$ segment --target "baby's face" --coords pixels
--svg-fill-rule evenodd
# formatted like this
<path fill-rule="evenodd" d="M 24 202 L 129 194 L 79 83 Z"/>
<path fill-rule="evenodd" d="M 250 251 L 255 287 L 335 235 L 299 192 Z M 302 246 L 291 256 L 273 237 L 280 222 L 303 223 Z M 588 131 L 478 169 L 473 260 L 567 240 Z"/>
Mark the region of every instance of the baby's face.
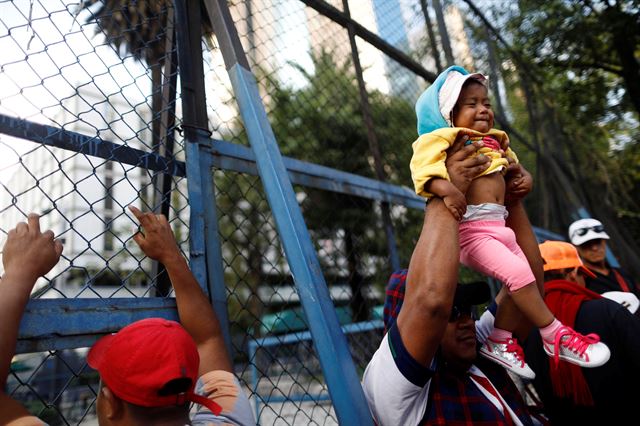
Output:
<path fill-rule="evenodd" d="M 487 132 L 494 126 L 494 116 L 488 96 L 487 88 L 482 84 L 472 80 L 463 87 L 455 107 L 454 107 L 452 120 L 454 127 L 465 127 L 483 133 Z"/>

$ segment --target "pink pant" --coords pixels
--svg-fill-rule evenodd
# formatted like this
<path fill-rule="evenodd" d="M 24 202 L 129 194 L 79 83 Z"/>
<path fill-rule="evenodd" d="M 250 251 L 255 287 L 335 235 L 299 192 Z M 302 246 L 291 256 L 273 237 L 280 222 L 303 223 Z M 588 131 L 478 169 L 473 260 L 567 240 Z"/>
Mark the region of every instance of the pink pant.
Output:
<path fill-rule="evenodd" d="M 535 278 L 523 252 L 517 243 L 515 235 L 511 228 L 506 227 L 503 220 L 480 220 L 461 223 L 459 228 L 460 248 L 460 261 L 465 265 L 488 276 L 498 279 L 506 285 L 509 291 L 514 291 L 534 282 Z"/>

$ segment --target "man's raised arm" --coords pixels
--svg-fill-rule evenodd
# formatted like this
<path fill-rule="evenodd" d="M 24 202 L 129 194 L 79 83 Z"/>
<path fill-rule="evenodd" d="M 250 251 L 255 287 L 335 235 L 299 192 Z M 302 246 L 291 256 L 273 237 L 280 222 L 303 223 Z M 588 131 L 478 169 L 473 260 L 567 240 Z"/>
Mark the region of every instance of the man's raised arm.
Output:
<path fill-rule="evenodd" d="M 166 269 L 174 289 L 179 318 L 182 325 L 192 337 L 196 343 L 200 357 L 199 375 L 216 370 L 221 370 L 233 372 L 231 363 L 218 320 L 209 300 L 199 285 L 189 268 L 186 260 L 179 251 L 173 232 L 165 216 L 151 213 L 145 213 L 132 206 L 128 207 L 143 227 L 143 231 L 134 235 L 134 240 L 147 256 L 162 263 Z"/>
<path fill-rule="evenodd" d="M 435 198 L 429 201 L 420 237 L 413 253 L 408 270 L 406 291 L 402 309 L 397 320 L 397 326 L 404 344 L 409 353 L 416 361 L 425 366 L 431 362 L 443 337 L 453 303 L 457 282 L 457 275 L 459 264 L 458 222 L 448 210 L 441 199 Z M 484 156 L 470 157 L 482 144 L 477 143 L 462 147 L 467 138 L 462 134 L 448 153 L 447 166 L 452 183 L 464 194 L 473 178 L 488 167 L 489 159 Z"/>
<path fill-rule="evenodd" d="M 31 415 L 16 401 L 10 397 L 4 392 L 12 358 L 15 352 L 19 325 L 31 292 L 37 279 L 49 272 L 58 261 L 63 249 L 62 244 L 55 239 L 52 231 L 40 232 L 39 215 L 31 213 L 28 217 L 27 223 L 20 223 L 8 233 L 7 240 L 2 251 L 3 258 L 4 274 L 0 282 L 0 425 L 42 425 L 41 421 Z"/>

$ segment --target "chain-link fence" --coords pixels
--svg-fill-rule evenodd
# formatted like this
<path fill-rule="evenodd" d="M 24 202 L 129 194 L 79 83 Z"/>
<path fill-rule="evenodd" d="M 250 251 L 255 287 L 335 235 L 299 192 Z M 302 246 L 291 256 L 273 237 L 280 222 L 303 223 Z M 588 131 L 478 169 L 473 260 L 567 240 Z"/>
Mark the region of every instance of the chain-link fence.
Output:
<path fill-rule="evenodd" d="M 62 261 L 35 289 L 32 298 L 44 300 L 39 306 L 55 306 L 48 323 L 23 330 L 7 391 L 50 424 L 95 424 L 95 399 L 98 377 L 84 362 L 85 349 L 101 334 L 123 325 L 137 315 L 176 315 L 171 304 L 171 290 L 161 266 L 145 258 L 131 240 L 136 225 L 125 209 L 129 204 L 167 214 L 186 257 L 191 241 L 205 231 L 189 221 L 195 201 L 186 178 L 190 164 L 183 132 L 187 127 L 183 110 L 177 31 L 183 31 L 171 1 L 121 1 L 0 0 L 0 239 L 31 210 L 43 214 L 43 226 L 53 230 L 66 244 Z M 408 167 L 415 130 L 413 103 L 432 78 L 440 59 L 432 50 L 425 19 L 434 14 L 423 0 L 303 1 L 248 0 L 229 4 L 231 15 L 289 174 L 339 320 L 344 327 L 357 372 L 361 374 L 382 337 L 381 314 L 385 283 L 393 269 L 407 265 L 421 222 L 422 202 L 403 186 L 411 184 Z M 207 11 L 212 1 L 202 2 L 202 22 L 189 22 L 189 27 L 202 28 L 203 80 L 210 148 L 201 152 L 214 167 L 204 169 L 213 181 L 212 194 L 200 194 L 199 203 L 215 203 L 217 235 L 206 243 L 220 246 L 228 326 L 236 372 L 251 399 L 259 424 L 334 424 L 338 422 L 300 298 L 249 142 L 249 136 Z M 459 57 L 471 60 L 460 14 L 451 8 L 446 12 L 449 25 L 458 38 Z M 82 327 L 67 330 L 65 315 L 86 314 Z M 130 315 L 116 320 L 112 314 L 120 309 Z"/>

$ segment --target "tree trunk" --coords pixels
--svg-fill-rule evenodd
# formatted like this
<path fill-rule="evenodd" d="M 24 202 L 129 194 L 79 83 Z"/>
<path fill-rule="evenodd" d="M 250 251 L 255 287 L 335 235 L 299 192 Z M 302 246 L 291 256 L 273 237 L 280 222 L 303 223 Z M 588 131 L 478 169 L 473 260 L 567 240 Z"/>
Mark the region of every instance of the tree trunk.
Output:
<path fill-rule="evenodd" d="M 622 67 L 622 72 L 626 87 L 628 97 L 630 101 L 640 116 L 640 67 L 635 55 L 636 44 L 631 42 L 636 37 L 623 33 L 614 33 L 614 46 Z"/>
<path fill-rule="evenodd" d="M 440 61 L 440 52 L 438 48 L 435 36 L 433 29 L 433 24 L 429 15 L 427 1 L 425 0 L 420 1 L 425 20 L 432 56 L 435 62 L 437 72 L 440 73 L 443 71 L 443 68 Z"/>
<path fill-rule="evenodd" d="M 499 64 L 499 60 L 493 39 L 490 37 L 487 29 L 484 26 L 482 30 L 485 38 L 488 51 L 488 60 L 491 73 L 489 83 L 493 92 L 493 97 L 495 100 L 496 112 L 505 118 L 505 109 L 502 102 L 503 97 L 501 92 L 499 83 L 502 73 Z"/>
<path fill-rule="evenodd" d="M 262 266 L 263 262 L 264 251 L 259 242 L 261 242 L 259 226 L 265 220 L 261 219 L 261 214 L 257 207 L 251 206 L 248 215 L 248 220 L 251 225 L 246 231 L 253 236 L 246 239 L 245 244 L 248 252 L 246 261 L 248 269 L 247 272 L 247 282 L 250 289 L 250 293 L 246 303 L 245 309 L 249 311 L 251 317 L 251 321 L 255 323 L 254 330 L 254 338 L 260 336 L 261 324 L 260 319 L 263 312 L 263 304 L 258 295 L 258 290 L 265 282 Z"/>
<path fill-rule="evenodd" d="M 353 322 L 367 321 L 370 317 L 368 302 L 364 294 L 364 279 L 359 271 L 359 256 L 356 249 L 353 233 L 350 229 L 345 229 L 345 245 L 349 274 L 348 280 L 352 296 L 350 304 Z"/>
<path fill-rule="evenodd" d="M 448 66 L 453 65 L 455 61 L 453 56 L 449 38 L 444 17 L 442 6 L 440 0 L 433 0 L 433 6 L 436 13 L 436 18 L 442 46 L 445 53 L 446 62 Z"/>

